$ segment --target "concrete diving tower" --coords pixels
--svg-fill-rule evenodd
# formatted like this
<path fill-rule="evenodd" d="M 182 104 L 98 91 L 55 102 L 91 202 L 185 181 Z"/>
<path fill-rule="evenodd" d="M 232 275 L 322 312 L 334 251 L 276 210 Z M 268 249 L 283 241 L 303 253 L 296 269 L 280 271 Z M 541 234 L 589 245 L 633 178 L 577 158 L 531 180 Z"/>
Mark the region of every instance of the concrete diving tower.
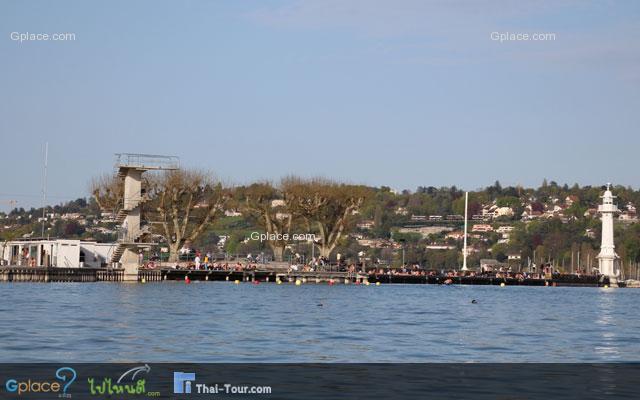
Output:
<path fill-rule="evenodd" d="M 116 221 L 120 226 L 117 245 L 112 254 L 110 260 L 112 264 L 121 264 L 125 271 L 125 280 L 137 280 L 138 260 L 138 254 L 140 249 L 149 247 L 150 243 L 144 243 L 141 238 L 150 231 L 148 226 L 141 226 L 141 206 L 148 198 L 147 194 L 142 191 L 142 175 L 145 171 L 160 170 L 176 170 L 180 168 L 179 158 L 174 156 L 122 153 L 117 153 L 115 165 L 117 175 L 123 182 L 124 187 L 123 200 L 116 213 Z"/>

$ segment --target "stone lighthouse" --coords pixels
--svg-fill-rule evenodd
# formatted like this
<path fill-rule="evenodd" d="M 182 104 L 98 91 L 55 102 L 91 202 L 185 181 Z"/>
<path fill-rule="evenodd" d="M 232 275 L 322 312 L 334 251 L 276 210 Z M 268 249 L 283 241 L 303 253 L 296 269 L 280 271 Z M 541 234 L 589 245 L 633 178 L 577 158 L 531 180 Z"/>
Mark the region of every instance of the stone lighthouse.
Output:
<path fill-rule="evenodd" d="M 614 197 L 610 189 L 610 184 L 607 184 L 607 189 L 601 197 L 603 199 L 602 204 L 598 206 L 598 211 L 601 215 L 602 221 L 602 237 L 600 254 L 597 256 L 599 263 L 599 272 L 603 275 L 615 278 L 619 273 L 617 263 L 618 256 L 615 252 L 614 238 L 613 221 L 614 214 L 618 212 L 618 207 L 613 203 Z"/>

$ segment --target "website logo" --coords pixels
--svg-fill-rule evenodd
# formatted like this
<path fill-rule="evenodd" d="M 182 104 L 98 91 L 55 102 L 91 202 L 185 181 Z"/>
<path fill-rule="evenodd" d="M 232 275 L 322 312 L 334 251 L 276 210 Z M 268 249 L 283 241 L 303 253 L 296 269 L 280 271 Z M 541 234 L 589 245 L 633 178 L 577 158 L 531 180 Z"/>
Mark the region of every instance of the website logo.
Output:
<path fill-rule="evenodd" d="M 54 393 L 58 394 L 58 397 L 70 398 L 71 394 L 67 394 L 68 387 L 77 379 L 77 373 L 73 368 L 67 367 L 61 367 L 55 373 L 55 378 L 62 382 L 52 381 L 41 381 L 33 380 L 29 378 L 25 380 L 12 379 L 8 379 L 5 384 L 6 390 L 10 393 L 15 393 L 19 395 L 35 393 Z"/>
<path fill-rule="evenodd" d="M 160 396 L 160 392 L 154 391 L 147 391 L 146 386 L 147 381 L 142 375 L 148 375 L 152 368 L 147 364 L 144 365 L 132 368 L 126 371 L 115 381 L 110 377 L 103 377 L 99 378 L 89 377 L 87 381 L 89 385 L 89 390 L 91 395 L 101 396 L 108 395 L 134 395 L 152 397 Z"/>
<path fill-rule="evenodd" d="M 191 393 L 191 384 L 196 378 L 195 373 L 174 372 L 174 394 L 180 394 Z"/>

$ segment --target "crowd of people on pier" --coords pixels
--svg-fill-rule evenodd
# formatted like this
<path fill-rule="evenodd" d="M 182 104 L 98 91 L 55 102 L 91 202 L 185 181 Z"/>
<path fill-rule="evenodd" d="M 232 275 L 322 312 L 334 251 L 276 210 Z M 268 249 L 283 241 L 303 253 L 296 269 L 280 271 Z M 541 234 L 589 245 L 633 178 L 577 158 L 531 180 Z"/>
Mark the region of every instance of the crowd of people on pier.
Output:
<path fill-rule="evenodd" d="M 399 267 L 379 266 L 368 266 L 363 264 L 349 263 L 339 257 L 336 262 L 332 263 L 325 257 L 315 257 L 305 262 L 296 254 L 292 259 L 287 270 L 288 274 L 320 272 L 345 272 L 350 276 L 365 273 L 369 275 L 443 277 L 452 281 L 456 278 L 463 277 L 475 277 L 524 280 L 529 279 L 553 279 L 562 274 L 550 264 L 541 264 L 538 269 L 534 266 L 527 271 L 516 271 L 507 266 L 491 267 L 482 267 L 479 271 L 445 270 L 429 269 L 417 264 L 406 264 Z M 215 260 L 210 253 L 203 254 L 199 251 L 195 251 L 194 257 L 188 260 L 174 263 L 169 268 L 179 269 L 221 271 L 255 271 L 259 269 L 268 269 L 266 261 L 261 254 L 254 257 L 250 253 L 241 261 Z M 141 258 L 141 267 L 150 269 L 159 268 L 160 264 L 153 260 L 143 263 Z M 574 274 L 578 278 L 588 274 L 585 269 Z"/>
<path fill-rule="evenodd" d="M 210 252 L 203 255 L 199 250 L 192 260 L 180 261 L 171 264 L 169 268 L 177 269 L 198 270 L 221 271 L 254 271 L 258 269 L 259 261 L 261 261 L 258 257 L 254 258 L 250 255 L 247 256 L 245 263 L 239 261 L 235 262 L 226 261 L 215 261 Z M 151 260 L 144 264 L 141 259 L 142 267 L 148 269 L 154 269 L 160 267 L 160 263 L 155 260 Z"/>

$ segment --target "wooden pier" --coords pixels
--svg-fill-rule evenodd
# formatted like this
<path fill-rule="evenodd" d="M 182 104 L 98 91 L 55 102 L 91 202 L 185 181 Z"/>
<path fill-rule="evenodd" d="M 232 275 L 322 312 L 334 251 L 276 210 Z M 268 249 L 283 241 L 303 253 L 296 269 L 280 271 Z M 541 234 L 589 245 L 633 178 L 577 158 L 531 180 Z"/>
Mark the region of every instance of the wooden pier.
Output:
<path fill-rule="evenodd" d="M 138 274 L 138 281 L 143 282 L 174 281 L 183 281 L 188 279 L 192 281 L 229 281 L 233 282 L 237 281 L 244 282 L 276 282 L 276 273 L 272 271 L 233 271 L 211 270 L 166 269 L 160 270 L 140 270 Z"/>
<path fill-rule="evenodd" d="M 10 266 L 8 267 L 0 267 L 0 282 L 98 282 L 102 281 L 111 282 L 118 282 L 123 280 L 124 269 L 118 269 L 108 268 L 103 269 L 99 268 L 67 268 Z"/>
<path fill-rule="evenodd" d="M 373 284 L 423 284 L 468 285 L 495 285 L 524 286 L 587 286 L 596 287 L 609 285 L 609 279 L 605 277 L 589 275 L 584 276 L 568 275 L 557 275 L 547 278 L 527 278 L 521 279 L 490 276 L 470 276 L 422 275 L 400 274 L 372 274 L 337 272 L 295 272 L 297 273 L 278 274 L 277 279 L 286 282 L 316 283 Z"/>
<path fill-rule="evenodd" d="M 219 281 L 242 282 L 264 282 L 310 284 L 413 284 L 480 285 L 537 286 L 589 286 L 594 287 L 610 285 L 609 278 L 601 276 L 556 275 L 546 278 L 520 278 L 488 276 L 465 276 L 355 273 L 341 272 L 286 272 L 263 270 L 251 270 L 243 271 L 172 269 L 140 269 L 136 281 L 145 283 L 168 281 Z M 10 266 L 0 268 L 0 282 L 124 282 L 124 268 L 66 268 Z"/>

